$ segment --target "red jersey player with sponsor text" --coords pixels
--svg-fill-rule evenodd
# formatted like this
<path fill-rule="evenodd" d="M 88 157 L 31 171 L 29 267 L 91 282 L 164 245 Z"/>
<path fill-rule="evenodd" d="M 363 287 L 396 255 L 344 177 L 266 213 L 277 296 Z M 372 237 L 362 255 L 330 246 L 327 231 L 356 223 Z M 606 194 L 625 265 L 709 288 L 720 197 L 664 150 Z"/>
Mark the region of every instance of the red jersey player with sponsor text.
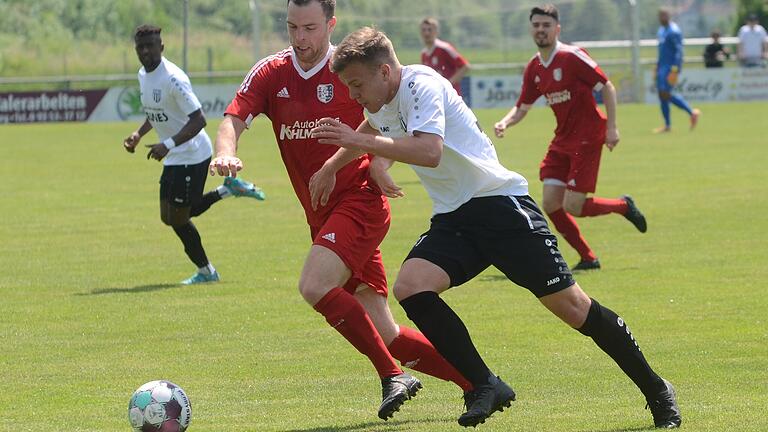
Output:
<path fill-rule="evenodd" d="M 313 243 L 306 259 L 299 283 L 299 290 L 304 299 L 358 350 L 369 358 L 381 378 L 383 398 L 378 414 L 385 421 L 421 388 L 419 380 L 403 372 L 394 359 L 409 367 L 457 384 L 465 390 L 473 388 L 434 348 L 420 332 L 396 324 L 387 305 L 387 285 L 379 245 L 389 229 L 390 213 L 388 200 L 371 180 L 370 157 L 359 152 L 343 159 L 336 155 L 338 148 L 319 144 L 310 132 L 320 118 L 329 117 L 356 127 L 364 121 L 362 107 L 350 97 L 347 89 L 330 69 L 328 63 L 334 48 L 330 43 L 330 36 L 336 24 L 335 0 L 287 0 L 287 26 L 291 46 L 256 63 L 246 77 L 226 112 L 216 138 L 216 156 L 210 164 L 211 173 L 235 176 L 244 166 L 236 156 L 237 142 L 254 117 L 263 113 L 271 120 L 282 158 L 295 192 L 305 212 Z M 376 179 L 377 184 L 394 184 L 383 170 Z"/>
<path fill-rule="evenodd" d="M 468 61 L 463 57 L 453 45 L 439 38 L 439 20 L 429 17 L 422 20 L 420 27 L 420 32 L 424 47 L 421 52 L 421 63 L 434 69 L 444 77 L 449 80 L 460 96 L 461 94 L 461 81 L 470 68 Z"/>
<path fill-rule="evenodd" d="M 543 183 L 542 206 L 557 230 L 580 255 L 580 261 L 572 270 L 600 269 L 600 262 L 581 234 L 574 217 L 588 217 L 616 213 L 624 216 L 641 232 L 647 232 L 646 219 L 628 195 L 615 199 L 586 196 L 595 192 L 603 143 L 611 150 L 619 143 L 619 134 L 616 124 L 616 89 L 597 64 L 583 49 L 562 43 L 558 39 L 560 33 L 559 14 L 555 6 L 548 4 L 532 9 L 530 14 L 531 34 L 539 50 L 524 70 L 522 90 L 516 105 L 495 126 L 496 137 L 503 137 L 505 129 L 522 121 L 533 104 L 541 96 L 545 97 L 557 120 L 555 135 L 540 166 L 540 178 Z M 598 109 L 592 90 L 601 92 L 607 114 Z"/>

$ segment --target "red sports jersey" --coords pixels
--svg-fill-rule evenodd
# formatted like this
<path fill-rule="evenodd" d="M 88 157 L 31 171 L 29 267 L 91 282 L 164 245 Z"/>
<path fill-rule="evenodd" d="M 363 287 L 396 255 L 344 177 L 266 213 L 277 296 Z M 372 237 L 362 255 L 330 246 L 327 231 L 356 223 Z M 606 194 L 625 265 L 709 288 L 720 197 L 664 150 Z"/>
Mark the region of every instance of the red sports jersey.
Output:
<path fill-rule="evenodd" d="M 345 192 L 368 188 L 368 173 L 369 157 L 366 155 L 350 163 L 336 173 L 336 187 L 330 196 L 327 206 L 319 206 L 317 211 L 312 209 L 308 185 L 310 179 L 339 148 L 335 146 L 319 144 L 316 139 L 311 137 L 310 131 L 322 117 L 329 117 L 337 119 L 353 128 L 357 128 L 363 120 L 363 109 L 357 102 L 349 97 L 348 89 L 329 68 L 328 61 L 333 51 L 331 46 L 324 60 L 309 71 L 303 71 L 296 61 L 292 47 L 267 57 L 256 63 L 244 80 L 234 99 L 224 113 L 236 116 L 250 125 L 253 118 L 263 113 L 271 120 L 282 157 L 294 189 L 304 209 L 310 226 L 321 226 Z"/>
<path fill-rule="evenodd" d="M 605 142 L 606 115 L 598 108 L 592 92 L 601 89 L 608 79 L 594 60 L 581 48 L 557 42 L 548 62 L 543 62 L 540 54 L 535 55 L 524 70 L 522 90 L 517 103 L 518 108 L 522 106 L 530 107 L 542 94 L 555 114 L 557 125 L 551 145 L 566 151 L 573 151 L 581 145 L 601 145 Z"/>
<path fill-rule="evenodd" d="M 465 58 L 449 43 L 436 38 L 434 44 L 431 50 L 423 49 L 421 53 L 421 63 L 434 69 L 444 77 L 449 80 L 456 72 L 460 68 L 468 64 Z M 458 83 L 453 86 L 461 96 L 461 90 L 460 83 Z"/>

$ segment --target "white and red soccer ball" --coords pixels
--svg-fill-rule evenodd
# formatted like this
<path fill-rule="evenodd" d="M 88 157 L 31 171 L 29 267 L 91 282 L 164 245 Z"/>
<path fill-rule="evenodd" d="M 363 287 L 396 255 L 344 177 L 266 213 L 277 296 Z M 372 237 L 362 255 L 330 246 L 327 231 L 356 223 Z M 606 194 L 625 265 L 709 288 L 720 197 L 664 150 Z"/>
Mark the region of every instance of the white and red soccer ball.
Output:
<path fill-rule="evenodd" d="M 130 400 L 128 408 L 128 417 L 134 432 L 184 432 L 190 424 L 192 414 L 191 407 L 188 397 L 180 387 L 168 381 L 159 380 L 149 382 L 143 385 L 134 392 Z"/>

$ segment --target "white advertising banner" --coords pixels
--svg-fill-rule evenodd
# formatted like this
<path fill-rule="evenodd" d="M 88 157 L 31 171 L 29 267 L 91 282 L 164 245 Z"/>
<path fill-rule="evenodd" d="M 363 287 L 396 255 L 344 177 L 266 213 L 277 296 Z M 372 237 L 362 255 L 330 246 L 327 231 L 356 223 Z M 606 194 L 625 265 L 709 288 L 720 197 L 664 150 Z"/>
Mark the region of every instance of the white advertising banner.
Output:
<path fill-rule="evenodd" d="M 675 91 L 680 93 L 687 100 L 691 102 L 722 102 L 739 101 L 768 100 L 768 69 L 760 68 L 712 68 L 710 69 L 697 69 L 683 70 L 675 87 Z M 658 96 L 653 71 L 646 71 L 644 78 L 646 83 L 645 102 L 651 104 L 658 104 Z"/>
<path fill-rule="evenodd" d="M 109 89 L 88 118 L 88 121 L 140 121 L 145 118 L 140 99 L 140 94 L 138 86 L 133 87 L 113 87 Z M 226 108 L 232 99 L 239 84 L 212 84 L 210 85 L 193 85 L 194 91 L 201 103 L 205 115 L 210 119 L 221 118 Z"/>
<path fill-rule="evenodd" d="M 479 108 L 502 108 L 509 109 L 516 104 L 520 94 L 522 86 L 522 75 L 515 75 L 481 76 L 474 76 L 470 77 L 469 94 L 465 96 L 465 100 L 468 100 L 470 107 L 474 109 Z M 541 106 L 546 106 L 544 98 L 539 98 L 535 104 Z"/>

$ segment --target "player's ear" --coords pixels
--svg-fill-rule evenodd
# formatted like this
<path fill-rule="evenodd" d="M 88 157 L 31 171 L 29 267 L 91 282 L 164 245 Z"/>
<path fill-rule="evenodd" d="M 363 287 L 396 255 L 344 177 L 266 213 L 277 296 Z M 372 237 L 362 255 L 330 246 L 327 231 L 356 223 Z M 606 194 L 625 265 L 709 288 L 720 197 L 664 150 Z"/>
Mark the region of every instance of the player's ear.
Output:
<path fill-rule="evenodd" d="M 337 21 L 336 17 L 334 16 L 329 20 L 328 21 L 328 28 L 329 34 L 331 31 L 332 33 L 335 28 Z"/>
<path fill-rule="evenodd" d="M 379 66 L 379 70 L 385 80 L 389 81 L 391 74 L 391 67 L 388 63 L 384 63 Z"/>

